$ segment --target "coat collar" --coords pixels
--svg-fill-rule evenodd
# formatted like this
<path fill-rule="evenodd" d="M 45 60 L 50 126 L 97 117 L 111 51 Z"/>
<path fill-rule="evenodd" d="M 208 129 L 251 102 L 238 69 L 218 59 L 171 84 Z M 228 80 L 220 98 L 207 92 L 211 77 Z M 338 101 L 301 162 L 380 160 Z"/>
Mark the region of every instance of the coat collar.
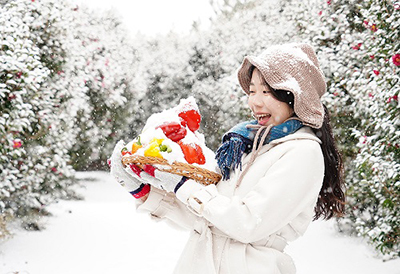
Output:
<path fill-rule="evenodd" d="M 310 127 L 306 126 L 304 126 L 298 130 L 294 133 L 278 139 L 276 139 L 272 141 L 268 144 L 263 146 L 260 150 L 258 156 L 268 151 L 273 147 L 279 144 L 295 140 L 312 140 L 317 142 L 322 145 L 322 142 L 315 134 Z M 249 160 L 250 158 L 250 154 L 247 154 L 243 159 L 242 164 L 246 164 Z"/>

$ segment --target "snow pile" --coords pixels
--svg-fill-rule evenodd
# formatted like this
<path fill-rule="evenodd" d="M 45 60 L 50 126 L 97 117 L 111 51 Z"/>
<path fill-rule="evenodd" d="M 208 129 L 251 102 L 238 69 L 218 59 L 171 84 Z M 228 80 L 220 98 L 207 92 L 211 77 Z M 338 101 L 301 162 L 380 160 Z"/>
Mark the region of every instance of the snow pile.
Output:
<path fill-rule="evenodd" d="M 106 172 L 86 172 L 77 174 L 79 178 L 84 179 L 80 193 L 86 199 L 81 201 L 63 201 L 51 205 L 48 209 L 54 216 L 42 218 L 41 222 L 47 226 L 45 230 L 34 232 L 14 230 L 14 237 L 0 244 L 0 273 L 59 274 L 82 273 L 89 274 L 168 273 L 172 272 L 188 238 L 188 232 L 176 230 L 162 222 L 156 222 L 147 215 L 135 212 L 135 200 Z M 333 221 L 318 221 L 312 223 L 304 236 L 289 244 L 286 251 L 294 260 L 298 274 L 352 274 L 356 273 L 369 274 L 383 273 L 388 274 L 399 274 L 400 259 L 384 262 L 376 257 L 372 248 L 368 248 L 362 238 L 346 237 L 336 232 Z"/>
<path fill-rule="evenodd" d="M 176 106 L 158 113 L 152 114 L 148 119 L 141 133 L 134 139 L 127 144 L 123 150 L 127 153 L 123 156 L 134 155 L 163 158 L 171 164 L 175 162 L 188 163 L 213 171 L 217 171 L 217 164 L 214 152 L 206 146 L 204 135 L 198 131 L 200 124 L 201 118 L 199 110 L 195 100 L 192 96 L 188 98 L 180 100 L 180 103 Z"/>

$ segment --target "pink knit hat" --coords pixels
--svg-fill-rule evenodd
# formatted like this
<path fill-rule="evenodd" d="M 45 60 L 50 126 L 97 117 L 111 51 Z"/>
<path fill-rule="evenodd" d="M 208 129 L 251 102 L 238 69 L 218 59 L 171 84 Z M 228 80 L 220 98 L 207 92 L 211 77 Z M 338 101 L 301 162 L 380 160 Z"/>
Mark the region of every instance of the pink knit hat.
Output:
<path fill-rule="evenodd" d="M 324 117 L 324 110 L 320 99 L 326 90 L 326 84 L 324 75 L 319 66 L 317 58 L 313 49 L 310 45 L 293 43 L 293 44 L 278 45 L 270 47 L 263 52 L 258 56 L 246 56 L 238 71 L 238 76 L 239 82 L 243 90 L 248 94 L 251 78 L 250 70 L 253 65 L 259 70 L 267 82 L 273 89 L 291 91 L 294 96 L 294 113 L 302 120 L 304 124 L 314 128 L 321 128 Z"/>

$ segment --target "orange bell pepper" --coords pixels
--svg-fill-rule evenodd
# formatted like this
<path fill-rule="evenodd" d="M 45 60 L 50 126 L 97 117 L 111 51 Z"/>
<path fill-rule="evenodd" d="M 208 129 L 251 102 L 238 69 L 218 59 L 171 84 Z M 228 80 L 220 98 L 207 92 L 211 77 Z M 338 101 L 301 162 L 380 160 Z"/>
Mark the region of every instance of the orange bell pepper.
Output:
<path fill-rule="evenodd" d="M 133 154 L 137 152 L 137 150 L 141 148 L 143 146 L 138 144 L 138 143 L 133 143 L 132 146 L 131 153 Z"/>

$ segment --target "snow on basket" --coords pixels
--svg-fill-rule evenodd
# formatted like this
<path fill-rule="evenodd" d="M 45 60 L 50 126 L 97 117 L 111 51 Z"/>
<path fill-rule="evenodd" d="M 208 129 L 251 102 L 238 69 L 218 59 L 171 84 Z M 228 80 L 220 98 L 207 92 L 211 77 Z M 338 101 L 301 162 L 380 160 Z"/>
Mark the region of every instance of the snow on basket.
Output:
<path fill-rule="evenodd" d="M 200 126 L 201 118 L 197 105 L 193 97 L 181 100 L 178 106 L 159 113 L 152 114 L 148 119 L 141 133 L 124 147 L 121 152 L 123 156 L 121 162 L 125 165 L 133 164 L 143 169 L 144 165 L 151 165 L 158 169 L 163 171 L 180 175 L 193 179 L 205 185 L 218 183 L 221 178 L 215 158 L 215 154 L 205 144 L 204 135 L 198 132 Z"/>

